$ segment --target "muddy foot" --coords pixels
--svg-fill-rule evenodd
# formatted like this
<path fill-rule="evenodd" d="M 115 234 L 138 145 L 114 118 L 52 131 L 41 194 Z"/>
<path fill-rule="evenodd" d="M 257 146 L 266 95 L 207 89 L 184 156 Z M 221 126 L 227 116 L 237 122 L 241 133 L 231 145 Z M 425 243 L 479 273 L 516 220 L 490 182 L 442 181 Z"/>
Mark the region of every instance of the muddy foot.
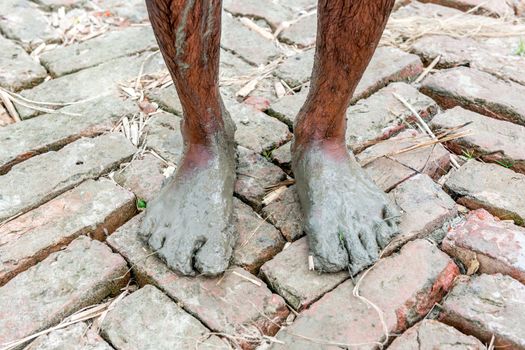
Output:
<path fill-rule="evenodd" d="M 317 271 L 333 272 L 348 269 L 353 276 L 379 259 L 379 253 L 398 232 L 397 225 L 399 214 L 396 208 L 390 202 L 385 193 L 372 182 L 344 146 L 324 146 L 295 149 L 292 163 L 305 223 L 304 228 L 309 238 L 310 252 L 314 259 L 314 266 Z"/>
<path fill-rule="evenodd" d="M 228 266 L 236 236 L 231 222 L 233 206 L 232 199 L 235 174 L 234 148 L 232 143 L 219 140 L 211 148 L 191 151 L 186 153 L 174 177 L 166 184 L 157 198 L 149 205 L 139 233 L 166 263 L 172 269 L 185 275 L 194 275 L 199 272 L 204 275 L 212 276 L 222 273 Z"/>

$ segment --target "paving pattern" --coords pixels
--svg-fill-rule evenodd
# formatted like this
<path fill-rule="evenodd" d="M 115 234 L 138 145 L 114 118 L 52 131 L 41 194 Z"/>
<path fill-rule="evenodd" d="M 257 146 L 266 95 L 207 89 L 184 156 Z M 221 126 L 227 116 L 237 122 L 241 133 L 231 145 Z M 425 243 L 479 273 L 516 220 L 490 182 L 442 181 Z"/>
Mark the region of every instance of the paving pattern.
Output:
<path fill-rule="evenodd" d="M 347 144 L 373 179 L 402 208 L 401 231 L 372 268 L 351 279 L 347 272 L 323 275 L 308 269 L 308 241 L 301 228 L 301 214 L 289 161 L 294 118 L 306 97 L 313 60 L 316 28 L 315 0 L 224 0 L 220 88 L 237 128 L 238 161 L 234 203 L 235 225 L 239 235 L 230 267 L 221 278 L 182 277 L 168 269 L 136 235 L 143 209 L 177 168 L 182 149 L 180 130 L 182 109 L 149 24 L 143 0 L 4 0 L 0 1 L 0 308 L 0 349 L 314 349 L 525 349 L 525 1 L 516 0 L 399 0 L 383 38 L 348 107 Z M 475 31 L 454 33 L 456 20 L 467 29 L 480 22 Z M 437 30 L 427 31 L 414 29 L 414 24 L 435 23 Z M 495 35 L 483 36 L 489 27 Z"/>

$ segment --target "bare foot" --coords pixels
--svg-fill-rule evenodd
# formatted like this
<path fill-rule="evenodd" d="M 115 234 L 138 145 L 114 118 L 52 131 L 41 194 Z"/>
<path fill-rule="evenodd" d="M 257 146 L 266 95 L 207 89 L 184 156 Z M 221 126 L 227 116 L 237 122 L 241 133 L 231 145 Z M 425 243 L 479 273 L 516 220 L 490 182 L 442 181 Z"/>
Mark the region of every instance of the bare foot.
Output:
<path fill-rule="evenodd" d="M 333 272 L 348 269 L 353 276 L 379 259 L 379 253 L 398 232 L 397 225 L 399 214 L 383 191 L 376 186 L 347 150 L 345 145 L 336 145 L 326 142 L 321 145 L 302 147 L 294 145 L 293 160 L 292 164 L 305 223 L 304 228 L 309 238 L 310 252 L 314 259 L 314 266 L 317 271 Z"/>
<path fill-rule="evenodd" d="M 185 154 L 175 175 L 164 187 L 158 197 L 149 205 L 139 233 L 166 263 L 170 268 L 184 275 L 195 275 L 197 271 L 205 275 L 212 276 L 222 273 L 228 266 L 236 236 L 232 223 L 233 197 L 233 188 L 235 177 L 235 158 L 233 141 L 233 136 L 218 135 L 211 146 L 190 146 Z"/>

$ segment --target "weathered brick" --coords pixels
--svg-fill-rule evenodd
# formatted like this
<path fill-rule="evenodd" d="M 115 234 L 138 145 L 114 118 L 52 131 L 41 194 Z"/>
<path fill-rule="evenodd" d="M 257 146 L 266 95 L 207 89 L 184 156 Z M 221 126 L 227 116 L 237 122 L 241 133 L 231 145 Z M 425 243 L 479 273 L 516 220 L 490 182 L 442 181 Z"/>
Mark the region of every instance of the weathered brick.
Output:
<path fill-rule="evenodd" d="M 423 69 L 422 63 L 418 56 L 412 54 L 408 54 L 394 47 L 379 47 L 375 52 L 354 93 L 351 102 L 354 103 L 359 100 L 367 97 L 392 82 L 410 80 L 420 74 Z M 305 86 L 298 94 L 286 96 L 270 106 L 269 113 L 282 120 L 292 127 L 296 116 L 306 98 L 308 90 Z M 293 78 L 302 81 L 308 81 L 310 78 L 311 67 L 305 67 L 295 73 L 302 72 L 307 75 L 302 77 L 298 74 Z M 310 61 L 302 58 L 301 63 L 309 62 Z M 304 53 L 314 55 L 312 51 L 307 51 Z M 288 59 L 294 61 L 294 56 Z"/>
<path fill-rule="evenodd" d="M 32 50 L 42 42 L 51 43 L 62 41 L 61 35 L 57 29 L 52 27 L 45 13 L 38 8 L 37 4 L 30 1 L 10 0 L 3 0 L 0 4 L 0 12 L 2 15 L 0 18 L 0 30 L 5 37 L 18 41 L 27 50 Z M 26 24 L 31 22 L 31 26 Z"/>
<path fill-rule="evenodd" d="M 254 65 L 263 65 L 283 54 L 272 41 L 267 39 L 258 33 L 249 29 L 229 14 L 223 11 L 222 20 L 222 28 L 221 47 L 227 50 L 234 52 L 242 57 L 248 62 Z"/>
<path fill-rule="evenodd" d="M 471 123 L 463 129 L 470 131 L 470 134 L 464 137 L 452 140 L 446 143 L 449 149 L 458 154 L 468 154 L 472 157 L 481 159 L 486 162 L 493 162 L 511 165 L 512 170 L 525 174 L 525 127 L 508 122 L 494 119 L 464 109 L 460 107 L 456 107 L 435 116 L 430 123 L 430 126 L 435 129 L 440 128 L 450 128 L 467 123 Z"/>
<path fill-rule="evenodd" d="M 140 26 L 138 27 L 128 27 L 122 30 L 109 31 L 107 34 L 85 41 L 68 46 L 55 48 L 40 55 L 40 61 L 48 70 L 52 75 L 56 77 L 75 72 L 87 68 L 124 56 L 132 55 L 156 48 L 157 44 L 150 26 Z"/>
<path fill-rule="evenodd" d="M 454 16 L 474 16 L 466 14 L 459 10 L 431 3 L 424 3 L 417 1 L 412 1 L 407 5 L 402 7 L 393 13 L 392 13 L 391 17 L 398 19 L 404 19 L 412 17 L 419 17 L 432 19 L 439 18 L 446 18 Z"/>
<path fill-rule="evenodd" d="M 234 190 L 237 195 L 257 210 L 260 210 L 262 206 L 262 201 L 266 193 L 266 189 L 270 186 L 275 185 L 287 178 L 286 174 L 277 166 L 268 161 L 260 155 L 239 145 L 237 149 L 237 177 Z"/>
<path fill-rule="evenodd" d="M 291 139 L 292 135 L 286 125 L 278 120 L 267 115 L 247 105 L 239 103 L 230 99 L 225 99 L 225 104 L 237 128 L 235 135 L 235 139 L 238 144 L 244 147 L 259 153 L 270 150 L 279 146 Z"/>
<path fill-rule="evenodd" d="M 255 325 L 262 333 L 272 335 L 279 329 L 279 324 L 288 316 L 288 311 L 282 298 L 275 294 L 271 293 L 264 283 L 241 268 L 232 268 L 221 277 L 213 278 L 179 276 L 168 268 L 164 263 L 154 256 L 150 249 L 137 236 L 138 225 L 142 216 L 137 216 L 119 229 L 106 240 L 111 247 L 122 254 L 132 266 L 136 278 L 140 285 L 149 284 L 154 284 L 178 302 L 182 303 L 184 309 L 196 317 L 213 331 L 221 332 L 233 335 L 245 334 L 246 328 L 252 332 Z"/>
<path fill-rule="evenodd" d="M 275 256 L 283 248 L 285 241 L 278 230 L 255 213 L 250 207 L 234 197 L 234 223 L 238 235 L 238 239 L 235 246 L 232 260 L 233 264 L 240 266 L 252 273 L 256 275 L 261 265 Z"/>
<path fill-rule="evenodd" d="M 114 253 L 103 243 L 84 237 L 80 237 L 75 240 L 64 250 L 52 254 L 43 261 L 20 274 L 0 288 L 0 343 L 5 343 L 17 340 L 59 323 L 62 319 L 87 306 L 98 303 L 108 296 L 117 293 L 128 281 L 127 268 L 126 263 L 122 257 Z"/>
<path fill-rule="evenodd" d="M 303 237 L 293 243 L 288 247 L 262 266 L 260 272 L 263 279 L 268 283 L 271 288 L 284 297 L 290 306 L 297 310 L 301 310 L 306 308 L 327 292 L 331 290 L 348 278 L 349 276 L 348 272 L 344 271 L 336 273 L 321 273 L 309 270 L 308 261 L 309 250 L 307 237 Z"/>
<path fill-rule="evenodd" d="M 159 107 L 168 112 L 174 114 L 178 116 L 182 116 L 182 106 L 176 90 L 173 85 L 167 88 L 161 88 L 147 91 L 146 94 L 149 99 L 157 103 Z"/>
<path fill-rule="evenodd" d="M 474 350 L 482 350 L 486 349 L 485 345 L 475 338 L 464 334 L 454 328 L 434 320 L 425 319 L 408 330 L 392 342 L 388 349 L 393 350 L 416 350 L 439 349 Z"/>
<path fill-rule="evenodd" d="M 207 343 L 215 337 L 196 319 L 183 310 L 167 296 L 151 285 L 147 285 L 121 300 L 107 315 L 102 324 L 101 330 L 104 337 L 117 349 L 168 349 L 213 348 Z M 228 345 L 224 343 L 220 348 L 227 349 Z"/>
<path fill-rule="evenodd" d="M 104 96 L 119 94 L 119 83 L 127 83 L 128 81 L 135 80 L 140 70 L 141 65 L 144 63 L 143 74 L 153 73 L 164 69 L 165 65 L 160 54 L 157 54 L 145 61 L 146 57 L 151 54 L 147 52 L 142 54 L 133 56 L 122 57 L 105 63 L 54 79 L 47 81 L 31 89 L 22 91 L 21 95 L 26 98 L 37 101 L 43 101 L 57 103 L 70 103 Z M 43 113 L 38 111 L 21 106 L 14 103 L 22 119 L 26 119 Z M 46 106 L 52 108 L 54 106 Z"/>
<path fill-rule="evenodd" d="M 290 169 L 291 165 L 291 142 L 289 142 L 285 144 L 273 150 L 272 150 L 270 155 L 273 161 L 277 163 L 280 167 L 287 169 Z"/>
<path fill-rule="evenodd" d="M 124 168 L 115 173 L 113 178 L 118 184 L 131 191 L 136 195 L 138 199 L 142 199 L 147 202 L 153 199 L 158 193 L 166 179 L 164 172 L 167 171 L 167 165 L 152 154 L 147 153 L 145 154 L 134 158 L 131 163 Z"/>
<path fill-rule="evenodd" d="M 113 348 L 106 342 L 92 329 L 85 322 L 80 322 L 61 329 L 55 330 L 39 337 L 28 346 L 24 350 L 48 350 L 71 349 L 76 349 L 80 348 L 86 350 L 112 350 Z"/>
<path fill-rule="evenodd" d="M 110 133 L 93 139 L 83 138 L 74 142 L 55 152 L 48 152 L 30 159 L 13 167 L 9 173 L 0 177 L 0 221 L 21 213 L 26 212 L 42 204 L 79 184 L 84 180 L 98 177 L 107 172 L 132 156 L 136 149 L 131 144 L 123 135 Z"/>
<path fill-rule="evenodd" d="M 0 103 L 0 127 L 3 127 L 11 124 L 15 122 L 14 121 L 2 105 Z"/>
<path fill-rule="evenodd" d="M 293 17 L 293 13 L 286 7 L 282 4 L 269 0 L 245 0 L 241 2 L 233 0 L 224 0 L 223 5 L 224 9 L 236 16 L 242 16 L 251 17 L 257 19 L 264 19 L 274 30 L 283 22 Z"/>
<path fill-rule="evenodd" d="M 458 9 L 464 11 L 474 10 L 474 14 L 486 15 L 499 16 L 503 16 L 514 15 L 514 11 L 511 5 L 505 1 L 499 0 L 420 0 L 424 3 L 429 2 Z"/>
<path fill-rule="evenodd" d="M 356 155 L 358 162 L 365 168 L 367 172 L 378 186 L 385 191 L 389 191 L 403 181 L 418 173 L 424 173 L 435 179 L 446 173 L 450 166 L 450 155 L 441 144 L 437 144 L 394 155 L 394 153 L 430 140 L 431 138 L 412 129 L 402 132 L 397 136 L 380 142 L 366 149 L 362 152 Z"/>
<path fill-rule="evenodd" d="M 72 190 L 13 220 L 0 227 L 0 286 L 4 284 L 11 278 L 47 257 L 51 253 L 59 250 L 81 235 L 85 235 L 102 241 L 117 228 L 128 220 L 136 212 L 134 195 L 105 178 L 98 181 L 88 180 Z"/>
<path fill-rule="evenodd" d="M 413 87 L 405 83 L 392 83 L 369 97 L 359 101 L 354 105 L 349 107 L 346 113 L 347 117 L 347 121 L 346 142 L 348 147 L 357 153 L 374 141 L 386 139 L 402 130 L 406 128 L 407 122 L 414 121 L 415 117 L 411 111 L 396 98 L 394 94 L 401 96 L 414 108 L 423 119 L 428 120 L 438 111 L 438 106 L 432 99 L 420 93 Z"/>
<path fill-rule="evenodd" d="M 268 205 L 262 209 L 263 216 L 276 227 L 280 230 L 284 237 L 289 241 L 294 241 L 303 235 L 302 224 L 302 216 L 298 197 L 295 186 L 290 186 L 282 194 Z"/>
<path fill-rule="evenodd" d="M 390 192 L 391 199 L 403 210 L 399 227 L 400 232 L 390 243 L 385 250 L 384 254 L 389 254 L 393 251 L 409 241 L 418 238 L 422 238 L 440 228 L 457 215 L 457 207 L 455 202 L 442 190 L 440 186 L 433 182 L 431 178 L 424 174 L 417 174 L 399 185 Z"/>
<path fill-rule="evenodd" d="M 83 137 L 92 137 L 110 130 L 123 116 L 130 116 L 138 111 L 137 105 L 130 101 L 123 101 L 114 97 L 104 97 L 89 102 L 66 107 L 56 113 L 42 115 L 35 119 L 25 120 L 0 129 L 0 142 L 3 146 L 0 150 L 0 174 L 4 174 L 14 165 L 33 156 L 52 150 L 56 150 L 71 142 Z M 72 116 L 61 112 L 76 114 Z"/>
<path fill-rule="evenodd" d="M 389 334 L 401 332 L 425 316 L 433 306 L 448 291 L 459 272 L 457 267 L 447 255 L 425 240 L 416 240 L 405 245 L 399 254 L 380 260 L 360 281 L 358 290 L 360 295 L 380 309 Z M 378 313 L 363 300 L 353 295 L 354 285 L 352 281 L 348 280 L 327 294 L 300 315 L 291 326 L 280 331 L 276 337 L 286 344 L 277 344 L 272 348 L 293 349 L 332 349 L 327 345 L 338 345 L 344 347 L 352 347 L 348 344 L 359 344 L 362 349 L 375 349 L 386 338 Z"/>
<path fill-rule="evenodd" d="M 422 84 L 421 91 L 435 99 L 443 108 L 451 108 L 457 105 L 494 118 L 506 120 L 523 125 L 525 125 L 525 101 L 522 97 L 525 93 L 525 86 L 513 82 L 500 79 L 490 74 L 473 69 L 464 67 L 460 67 L 445 70 L 441 70 L 426 78 Z"/>
<path fill-rule="evenodd" d="M 63 7 L 67 9 L 83 6 L 87 0 L 35 0 L 35 2 L 39 4 L 41 8 L 47 11 L 50 11 L 57 10 L 61 7 Z"/>
<path fill-rule="evenodd" d="M 45 69 L 26 53 L 26 51 L 12 41 L 4 38 L 0 34 L 0 86 L 10 90 L 19 90 L 23 88 L 28 88 L 41 82 L 48 75 Z"/>
<path fill-rule="evenodd" d="M 474 160 L 470 160 L 457 171 L 454 171 L 445 183 L 445 187 L 451 192 L 458 196 L 458 203 L 459 203 L 471 209 L 483 208 L 503 220 L 514 220 L 516 224 L 523 226 L 525 223 L 525 203 L 522 196 L 525 191 L 525 175 L 514 172 L 499 165 L 494 164 L 482 163 Z"/>
<path fill-rule="evenodd" d="M 181 118 L 175 115 L 168 113 L 162 112 L 155 115 L 150 118 L 144 130 L 145 134 L 147 147 L 153 150 L 167 161 L 177 164 L 181 158 L 184 144 L 181 133 Z"/>
<path fill-rule="evenodd" d="M 287 58 L 283 63 L 279 65 L 275 72 L 278 77 L 286 82 L 291 87 L 296 87 L 310 80 L 314 61 L 314 49 L 303 51 L 293 56 Z"/>
<path fill-rule="evenodd" d="M 317 17 L 315 13 L 305 16 L 301 18 L 290 26 L 282 31 L 279 36 L 279 39 L 287 43 L 291 44 L 295 44 L 299 47 L 306 48 L 314 45 L 315 44 L 317 29 Z"/>
<path fill-rule="evenodd" d="M 525 312 L 525 286 L 510 277 L 499 274 L 493 275 L 484 274 L 477 276 L 462 276 L 455 284 L 442 305 L 443 312 L 440 316 L 441 320 L 467 334 L 475 336 L 486 344 L 490 343 L 494 335 L 494 348 L 525 349 L 525 323 L 521 321 Z"/>
<path fill-rule="evenodd" d="M 514 38 L 511 46 L 507 40 L 500 39 L 489 42 L 482 42 L 469 38 L 457 38 L 441 35 L 432 35 L 419 38 L 411 47 L 411 51 L 421 56 L 428 64 L 439 55 L 441 57 L 437 65 L 440 68 L 449 68 L 461 65 L 465 65 L 518 83 L 525 84 L 525 73 L 522 68 L 525 62 L 525 58 L 517 55 L 519 41 Z"/>
<path fill-rule="evenodd" d="M 508 222 L 499 220 L 483 209 L 478 209 L 469 213 L 465 222 L 451 230 L 447 234 L 442 245 L 444 251 L 462 261 L 465 266 L 469 266 L 476 260 L 479 264 L 478 272 L 490 274 L 500 273 L 508 275 L 525 284 L 525 229 Z"/>
<path fill-rule="evenodd" d="M 145 1 L 141 0 L 95 0 L 96 5 L 97 5 L 96 9 L 103 13 L 109 13 L 114 16 L 122 17 L 130 21 L 135 23 L 139 23 L 144 22 L 148 20 L 148 14 Z"/>

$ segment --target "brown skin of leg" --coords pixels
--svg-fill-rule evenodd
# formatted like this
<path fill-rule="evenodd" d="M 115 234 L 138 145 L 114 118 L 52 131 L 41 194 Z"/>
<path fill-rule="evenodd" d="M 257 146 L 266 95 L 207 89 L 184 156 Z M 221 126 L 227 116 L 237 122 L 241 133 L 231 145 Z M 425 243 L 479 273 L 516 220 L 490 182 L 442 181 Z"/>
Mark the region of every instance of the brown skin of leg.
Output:
<path fill-rule="evenodd" d="M 385 195 L 367 176 L 348 151 L 345 143 L 346 121 L 345 113 L 352 95 L 376 48 L 395 0 L 320 0 L 318 4 L 318 28 L 315 60 L 308 97 L 296 120 L 294 143 L 292 149 L 293 159 L 292 163 L 305 222 L 304 228 L 309 237 L 310 251 L 314 259 L 314 265 L 317 270 L 332 272 L 347 269 L 354 275 L 378 259 L 379 252 L 398 232 L 396 219 L 398 212 Z"/>
<path fill-rule="evenodd" d="M 173 270 L 186 275 L 201 273 L 205 275 L 217 275 L 227 268 L 236 236 L 231 225 L 235 161 L 233 136 L 235 127 L 223 105 L 218 86 L 221 16 L 221 1 L 211 0 L 146 0 L 148 12 L 162 54 L 172 77 L 183 108 L 182 134 L 184 141 L 184 151 L 176 173 L 163 188 L 158 197 L 149 204 L 140 232 L 142 237 Z"/>

